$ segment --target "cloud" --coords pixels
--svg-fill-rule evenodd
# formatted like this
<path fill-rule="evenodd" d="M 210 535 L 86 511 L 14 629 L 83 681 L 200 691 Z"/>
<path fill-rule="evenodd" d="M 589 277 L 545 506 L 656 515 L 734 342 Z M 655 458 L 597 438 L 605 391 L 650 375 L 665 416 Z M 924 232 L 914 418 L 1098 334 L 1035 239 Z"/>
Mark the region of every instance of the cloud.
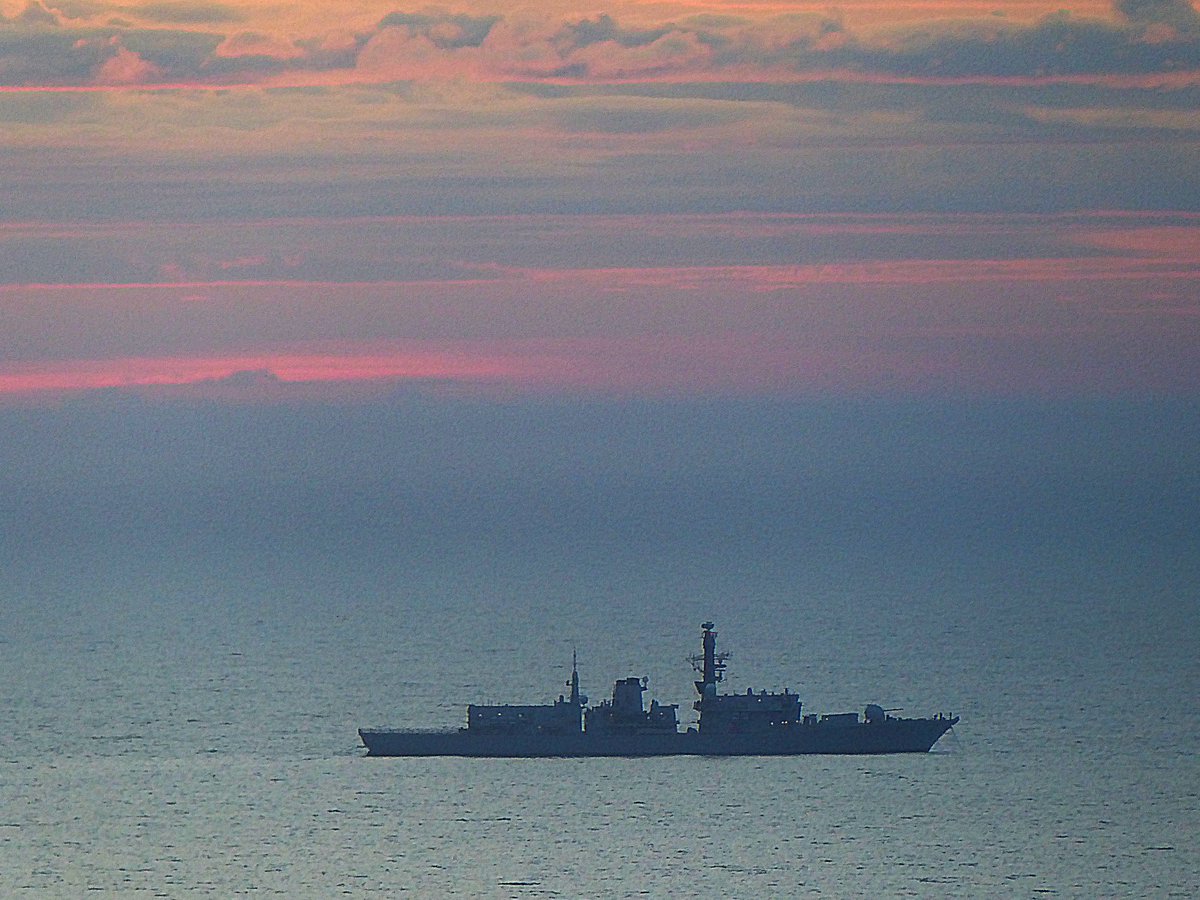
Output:
<path fill-rule="evenodd" d="M 1115 9 L 1130 22 L 1143 25 L 1160 24 L 1169 26 L 1175 29 L 1181 34 L 1194 34 L 1200 30 L 1200 15 L 1188 0 L 1116 0 Z"/>
<path fill-rule="evenodd" d="M 1196 384 L 1200 217 L 1159 213 L 1046 216 L 723 215 L 719 216 L 538 216 L 187 223 L 16 223 L 0 230 L 5 259 L 15 266 L 42 245 L 47 272 L 61 259 L 133 257 L 142 268 L 208 248 L 207 264 L 230 280 L 207 283 L 9 284 L 0 289 L 6 327 L 0 335 L 0 391 L 25 393 L 126 386 L 206 384 L 228 390 L 269 388 L 279 381 L 340 383 L 435 378 L 526 388 L 559 387 L 607 390 L 767 390 L 818 385 L 878 388 L 905 384 L 1011 384 L 1010 376 L 1061 385 L 1076 377 L 1077 360 L 1110 370 L 1105 384 Z M 461 269 L 489 274 L 488 280 L 454 280 L 449 271 L 422 281 L 250 280 L 293 259 L 272 256 L 287 243 L 289 252 L 324 255 L 303 278 L 355 263 L 344 275 L 381 278 L 458 254 Z"/>
<path fill-rule="evenodd" d="M 223 3 L 179 2 L 120 8 L 129 20 L 120 26 L 94 5 L 75 3 L 70 10 L 89 19 L 66 18 L 59 8 L 36 0 L 5 24 L 8 33 L 0 36 L 0 79 L 10 84 L 67 81 L 82 70 L 73 45 L 118 37 L 124 45 L 161 69 L 164 77 L 182 81 L 272 78 L 272 83 L 362 81 L 415 78 L 466 78 L 482 80 L 567 80 L 585 82 L 712 80 L 778 82 L 808 77 L 843 79 L 1065 78 L 1200 71 L 1200 16 L 1186 0 L 1117 0 L 1114 21 L 1055 14 L 1030 24 L 995 17 L 909 26 L 875 34 L 854 33 L 835 15 L 700 16 L 627 25 L 610 13 L 558 20 L 551 14 L 470 14 L 444 11 L 392 12 L 365 29 L 341 25 L 301 34 L 288 33 L 264 19 L 233 33 L 224 27 L 246 21 L 249 13 Z M 48 43 L 43 32 L 55 25 L 64 34 L 58 43 Z M 188 30 L 162 29 L 163 24 L 188 26 Z"/>
<path fill-rule="evenodd" d="M 68 19 L 86 19 L 97 16 L 111 13 L 114 9 L 111 4 L 102 2 L 102 0 L 39 0 L 43 5 L 47 5 L 57 13 Z"/>
<path fill-rule="evenodd" d="M 241 59 L 247 57 L 261 57 L 273 60 L 292 60 L 306 56 L 305 50 L 292 41 L 257 32 L 238 32 L 227 38 L 218 45 L 213 52 L 215 56 L 225 59 Z"/>
<path fill-rule="evenodd" d="M 584 81 L 654 80 L 693 77 L 745 77 L 745 69 L 784 66 L 802 48 L 817 53 L 846 47 L 850 43 L 835 20 L 808 16 L 777 17 L 756 23 L 731 17 L 698 17 L 646 27 L 627 27 L 607 13 L 590 18 L 562 21 L 520 18 L 488 20 L 472 29 L 472 41 L 436 45 L 451 56 L 473 71 L 495 79 L 549 79 Z M 456 26 L 460 17 L 445 17 L 437 25 L 431 16 L 421 16 L 418 27 L 408 24 L 409 37 L 430 37 L 438 28 Z M 479 54 L 455 52 L 478 47 Z M 381 25 L 398 21 L 390 16 Z"/>
<path fill-rule="evenodd" d="M 876 76 L 884 79 L 1043 78 L 1183 71 L 1200 68 L 1200 35 L 1194 25 L 1198 14 L 1183 0 L 1123 0 L 1124 23 L 1055 14 L 1028 25 L 995 18 L 905 27 L 875 36 L 855 35 L 835 16 L 793 15 L 757 18 L 699 16 L 652 25 L 626 26 L 609 14 L 559 22 L 428 13 L 419 15 L 397 14 L 385 18 L 363 42 L 358 65 L 376 71 L 454 71 L 474 77 L 551 79 L 606 82 L 630 80 L 717 79 L 775 81 L 815 74 L 835 80 Z M 1147 24 L 1170 25 L 1176 38 L 1168 42 L 1146 40 Z"/>
<path fill-rule="evenodd" d="M 414 37 L 423 37 L 440 49 L 445 50 L 463 47 L 478 47 L 485 41 L 491 30 L 503 18 L 498 15 L 476 16 L 442 13 L 424 13 L 418 14 L 397 12 L 387 15 L 378 25 L 379 31 L 395 28 L 401 29 Z"/>
<path fill-rule="evenodd" d="M 1144 29 L 1055 13 L 1030 26 L 1011 25 L 1004 22 L 974 22 L 943 29 L 912 29 L 895 33 L 883 45 L 865 46 L 853 57 L 855 65 L 879 72 L 919 77 L 1017 77 L 1056 78 L 1081 75 L 1108 75 L 1192 70 L 1200 67 L 1200 40 L 1179 41 L 1170 46 L 1151 44 L 1142 40 Z"/>
<path fill-rule="evenodd" d="M 469 76 L 476 73 L 478 62 L 474 55 L 441 47 L 428 36 L 406 28 L 386 27 L 372 36 L 357 55 L 355 71 L 370 78 L 402 80 L 441 77 Z"/>
<path fill-rule="evenodd" d="M 55 26 L 59 24 L 59 17 L 45 6 L 40 0 L 30 0 L 21 13 L 9 20 L 0 15 L 0 22 L 10 22 L 15 24 L 32 25 L 44 25 Z"/>
<path fill-rule="evenodd" d="M 143 83 L 154 80 L 162 75 L 162 70 L 157 66 L 141 58 L 140 54 L 118 46 L 114 55 L 102 63 L 96 73 L 95 81 L 99 84 L 115 85 Z"/>
<path fill-rule="evenodd" d="M 81 208 L 118 216 L 236 209 L 249 198 L 274 214 L 543 209 L 980 209 L 1187 206 L 1196 195 L 1192 147 L 1200 63 L 1192 64 L 1200 39 L 1151 44 L 1146 25 L 1058 16 L 1025 25 L 997 19 L 863 35 L 832 16 L 624 18 L 615 15 L 470 15 L 424 11 L 340 23 L 337 29 L 303 32 L 253 19 L 235 26 L 3 26 L 0 35 L 0 91 L 4 149 L 20 156 L 25 182 L 10 208 L 32 216 L 62 207 L 52 182 L 79 160 L 140 160 L 126 190 L 110 191 L 80 169 L 69 177 Z M 86 104 L 63 102 L 70 90 L 89 92 Z M 188 154 L 186 168 L 169 161 L 172 154 Z"/>
<path fill-rule="evenodd" d="M 62 359 L 25 363 L 0 363 L 0 401 L 7 395 L 22 396 L 116 389 L 137 390 L 186 387 L 226 399 L 250 399 L 281 395 L 286 386 L 298 383 L 348 384 L 447 381 L 526 384 L 563 380 L 563 362 L 550 355 L 539 355 L 518 344 L 471 341 L 433 342 L 410 341 L 403 345 L 350 345 L 306 352 L 266 352 L 222 355 L 136 356 L 95 359 Z"/>
<path fill-rule="evenodd" d="M 650 77 L 671 73 L 707 71 L 711 64 L 713 49 L 694 33 L 680 30 L 669 31 L 650 42 L 629 44 L 613 41 L 586 44 L 574 49 L 569 56 L 565 70 L 572 73 L 585 72 L 588 78 L 600 80 L 619 80 Z"/>

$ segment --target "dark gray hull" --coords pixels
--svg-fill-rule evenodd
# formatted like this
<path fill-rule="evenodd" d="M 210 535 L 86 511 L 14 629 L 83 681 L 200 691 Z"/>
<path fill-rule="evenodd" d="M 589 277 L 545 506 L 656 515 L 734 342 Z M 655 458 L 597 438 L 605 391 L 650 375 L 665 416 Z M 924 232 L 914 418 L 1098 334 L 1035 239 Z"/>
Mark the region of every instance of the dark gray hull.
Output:
<path fill-rule="evenodd" d="M 476 734 L 466 731 L 434 733 L 362 729 L 358 732 L 370 756 L 415 757 L 448 756 L 491 758 L 602 757 L 641 757 L 683 755 L 712 756 L 778 756 L 820 754 L 883 754 L 928 752 L 943 734 L 959 721 L 957 716 L 922 719 L 888 719 L 882 722 L 843 725 L 807 724 L 756 734 L 703 734 L 695 732 L 668 734 L 612 735 L 566 734 Z"/>

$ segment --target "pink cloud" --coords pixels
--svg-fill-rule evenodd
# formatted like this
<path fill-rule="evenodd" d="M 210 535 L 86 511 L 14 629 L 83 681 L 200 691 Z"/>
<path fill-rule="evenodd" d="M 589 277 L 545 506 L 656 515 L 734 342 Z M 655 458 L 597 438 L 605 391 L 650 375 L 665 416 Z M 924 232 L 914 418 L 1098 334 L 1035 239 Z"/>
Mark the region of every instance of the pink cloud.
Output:
<path fill-rule="evenodd" d="M 355 74 L 368 80 L 421 79 L 431 78 L 482 77 L 478 48 L 470 47 L 447 49 L 438 46 L 426 36 L 411 34 L 406 28 L 384 28 L 369 40 L 358 55 Z"/>
<path fill-rule="evenodd" d="M 171 283 L 0 284 L 6 327 L 1 342 L 0 393 L 49 394 L 106 387 L 141 389 L 198 386 L 231 394 L 241 382 L 223 383 L 234 372 L 270 371 L 277 380 L 258 385 L 262 391 L 292 390 L 304 383 L 354 391 L 416 378 L 518 390 L 661 392 L 972 389 L 1147 389 L 1200 383 L 1200 357 L 1195 356 L 1200 258 L 1196 217 L 1183 214 L 1102 213 L 1037 216 L 876 215 L 445 217 L 448 253 L 469 253 L 473 235 L 509 232 L 511 226 L 605 247 L 606 236 L 646 234 L 648 247 L 668 232 L 677 245 L 782 236 L 802 246 L 806 235 L 957 235 L 988 259 L 853 259 L 865 246 L 855 239 L 826 264 L 547 268 L 502 265 L 486 252 L 444 268 L 446 272 L 476 271 L 478 278 L 366 281 L 178 278 Z M 209 268 L 257 274 L 265 258 L 291 259 L 230 232 L 222 246 L 244 251 L 206 254 Z M 63 234 L 62 225 L 15 222 L 0 226 L 0 238 Z M 71 235 L 96 236 L 116 228 L 135 241 L 145 222 L 72 225 Z M 1048 255 L 1025 259 L 1003 258 L 1004 247 L 1039 248 Z M 173 250 L 203 242 L 190 232 L 168 243 Z M 947 246 L 904 240 L 900 253 Z M 323 234 L 330 222 L 304 223 Z M 369 222 L 428 222 L 398 217 Z"/>
<path fill-rule="evenodd" d="M 439 379 L 491 381 L 527 376 L 513 361 L 502 356 L 466 353 L 462 348 L 437 349 L 428 347 L 395 352 L 289 353 L 216 356 L 147 357 L 83 360 L 60 360 L 0 365 L 0 394 L 58 393 L 113 388 L 137 388 L 222 383 L 236 388 L 235 375 L 248 372 L 266 372 L 274 382 L 319 382 L 394 381 L 406 379 Z"/>
<path fill-rule="evenodd" d="M 154 64 L 142 59 L 140 55 L 123 47 L 118 46 L 115 54 L 104 62 L 96 72 L 95 80 L 98 84 L 111 86 L 118 85 L 135 85 L 150 82 L 162 76 L 161 70 Z"/>
<path fill-rule="evenodd" d="M 231 400 L 263 400 L 299 396 L 360 396 L 413 380 L 481 391 L 557 392 L 570 391 L 624 395 L 832 392 L 917 393 L 932 391 L 1044 394 L 1090 391 L 1167 390 L 1185 388 L 1200 374 L 1186 335 L 1160 344 L 1159 356 L 1133 364 L 1122 328 L 1097 331 L 1093 317 L 1068 311 L 1055 322 L 1024 321 L 1008 317 L 943 321 L 936 305 L 881 330 L 864 332 L 833 330 L 807 336 L 763 330 L 715 331 L 702 334 L 648 334 L 398 342 L 334 342 L 301 350 L 232 354 L 57 360 L 0 364 L 0 397 L 17 400 L 102 389 L 189 393 Z"/>
<path fill-rule="evenodd" d="M 713 55 L 712 48 L 702 43 L 696 34 L 676 31 L 667 34 L 648 44 L 630 47 L 626 47 L 611 41 L 601 42 L 577 49 L 563 60 L 564 65 L 572 67 L 584 67 L 590 79 L 605 81 L 652 77 L 659 74 L 703 71 L 710 65 Z"/>
<path fill-rule="evenodd" d="M 212 357 L 162 357 L 54 361 L 0 365 L 0 396 L 52 395 L 115 388 L 139 390 L 190 386 L 227 397 L 263 397 L 284 392 L 288 385 L 387 385 L 408 380 L 452 382 L 469 385 L 538 391 L 582 390 L 627 394 L 651 394 L 715 390 L 758 393 L 799 388 L 863 386 L 880 381 L 915 388 L 919 381 L 946 364 L 887 351 L 838 348 L 797 350 L 790 341 L 777 337 L 739 334 L 687 338 L 679 337 L 582 338 L 450 343 L 438 347 L 428 342 L 397 348 L 343 346 L 339 352 L 261 354 Z"/>
<path fill-rule="evenodd" d="M 1073 235 L 1072 239 L 1079 244 L 1150 257 L 1190 260 L 1200 265 L 1200 225 L 1163 225 L 1152 226 L 1124 227 L 1120 229 L 1082 229 Z"/>

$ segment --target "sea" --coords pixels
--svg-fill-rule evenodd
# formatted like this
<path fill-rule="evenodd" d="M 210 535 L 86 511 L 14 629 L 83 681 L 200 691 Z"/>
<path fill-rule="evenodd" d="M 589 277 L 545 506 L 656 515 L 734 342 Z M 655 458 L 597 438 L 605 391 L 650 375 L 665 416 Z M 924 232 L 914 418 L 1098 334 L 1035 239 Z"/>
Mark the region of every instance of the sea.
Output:
<path fill-rule="evenodd" d="M 406 395 L 364 403 L 261 406 L 118 398 L 0 411 L 0 897 L 382 896 L 447 897 L 1196 897 L 1200 892 L 1200 417 L 1194 401 L 547 400 Z M 693 719 L 690 662 L 708 619 L 731 654 L 727 690 L 793 688 L 809 712 L 844 712 L 875 702 L 909 716 L 955 713 L 962 720 L 929 754 L 865 757 L 487 760 L 366 758 L 358 727 L 459 727 L 468 702 L 548 702 L 563 691 L 576 652 L 584 691 L 599 701 L 618 677 L 647 676 L 650 695 Z"/>

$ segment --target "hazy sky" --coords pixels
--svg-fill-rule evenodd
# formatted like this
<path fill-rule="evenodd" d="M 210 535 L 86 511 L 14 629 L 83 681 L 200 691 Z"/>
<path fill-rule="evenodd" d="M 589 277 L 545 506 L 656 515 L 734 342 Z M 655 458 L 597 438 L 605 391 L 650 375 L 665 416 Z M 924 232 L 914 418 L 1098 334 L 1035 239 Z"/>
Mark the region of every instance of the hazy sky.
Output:
<path fill-rule="evenodd" d="M 946 620 L 1054 622 L 1028 610 L 1076 608 L 1119 593 L 1129 609 L 1183 609 L 1195 591 L 1200 480 L 1200 18 L 1186 0 L 1103 3 L 775 2 L 453 3 L 442 9 L 375 2 L 0 0 L 0 617 L 1 634 L 121 634 L 137 642 L 142 622 L 184 622 L 171 638 L 206 647 L 205 621 L 276 622 L 314 639 L 338 620 L 381 631 L 392 652 L 452 640 L 494 618 L 524 664 L 535 642 L 620 626 L 647 635 L 678 614 L 737 618 L 746 635 L 788 630 L 847 660 L 896 633 L 946 635 Z M 994 636 L 997 654 L 1029 652 L 1007 626 Z"/>
<path fill-rule="evenodd" d="M 232 397 L 369 392 L 409 379 L 500 389 L 629 394 L 834 393 L 1052 396 L 1195 395 L 1200 376 L 1200 15 L 1187 0 L 1095 2 L 650 2 L 409 5 L 371 0 L 333 3 L 0 0 L 0 402 L 39 403 L 99 388 L 200 392 Z"/>

